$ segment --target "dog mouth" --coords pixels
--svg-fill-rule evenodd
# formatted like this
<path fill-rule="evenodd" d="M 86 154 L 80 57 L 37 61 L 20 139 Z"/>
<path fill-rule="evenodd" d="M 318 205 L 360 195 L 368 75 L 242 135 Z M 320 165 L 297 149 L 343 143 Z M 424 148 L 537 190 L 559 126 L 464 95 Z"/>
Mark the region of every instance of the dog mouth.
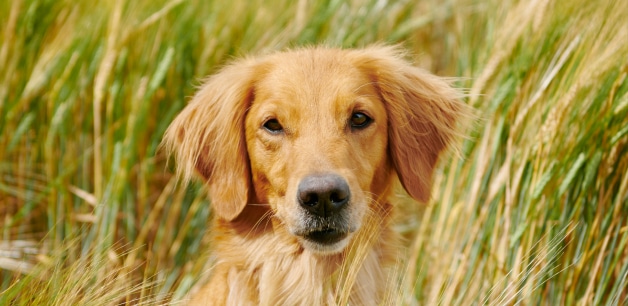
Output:
<path fill-rule="evenodd" d="M 359 222 L 352 221 L 347 213 L 345 212 L 326 217 L 316 216 L 311 214 L 303 213 L 298 220 L 293 226 L 289 226 L 289 231 L 293 236 L 297 237 L 302 247 L 316 254 L 323 255 L 330 255 L 339 253 L 347 246 L 353 234 L 357 231 L 360 226 Z"/>
<path fill-rule="evenodd" d="M 332 255 L 343 251 L 348 244 L 352 235 L 356 230 L 358 229 L 343 222 L 313 222 L 308 224 L 308 226 L 292 232 L 295 236 L 299 237 L 302 246 L 306 249 L 316 254 L 323 255 Z M 316 220 L 320 221 L 324 220 Z"/>
<path fill-rule="evenodd" d="M 331 245 L 336 243 L 346 238 L 348 234 L 348 232 L 333 228 L 322 228 L 324 229 L 311 231 L 302 236 L 312 242 L 322 245 Z"/>

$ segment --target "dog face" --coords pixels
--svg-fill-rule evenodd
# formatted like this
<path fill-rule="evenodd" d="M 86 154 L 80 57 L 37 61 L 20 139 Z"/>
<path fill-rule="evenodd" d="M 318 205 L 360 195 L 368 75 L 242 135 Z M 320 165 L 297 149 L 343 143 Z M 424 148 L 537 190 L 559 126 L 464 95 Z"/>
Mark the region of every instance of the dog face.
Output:
<path fill-rule="evenodd" d="M 304 248 L 316 253 L 331 254 L 342 251 L 354 233 L 360 229 L 365 213 L 374 212 L 390 191 L 391 182 L 398 177 L 407 192 L 417 200 L 428 201 L 433 168 L 441 151 L 455 137 L 455 122 L 468 111 L 458 100 L 458 93 L 442 80 L 407 64 L 394 47 L 373 47 L 362 50 L 345 50 L 318 48 L 297 50 L 235 62 L 209 79 L 192 101 L 172 123 L 165 136 L 165 146 L 175 152 L 180 174 L 187 180 L 196 171 L 206 183 L 215 211 L 220 219 L 233 220 L 246 213 L 246 205 L 269 205 L 275 226 L 284 227 Z"/>
<path fill-rule="evenodd" d="M 328 253 L 342 250 L 352 233 L 358 229 L 372 199 L 375 178 L 385 176 L 389 166 L 387 151 L 387 120 L 386 109 L 369 77 L 354 66 L 330 52 L 319 52 L 315 54 L 304 53 L 288 58 L 271 59 L 265 75 L 255 84 L 255 96 L 247 113 L 245 123 L 246 142 L 255 192 L 262 203 L 269 203 L 275 215 L 291 234 L 296 235 L 304 246 L 317 252 Z"/>

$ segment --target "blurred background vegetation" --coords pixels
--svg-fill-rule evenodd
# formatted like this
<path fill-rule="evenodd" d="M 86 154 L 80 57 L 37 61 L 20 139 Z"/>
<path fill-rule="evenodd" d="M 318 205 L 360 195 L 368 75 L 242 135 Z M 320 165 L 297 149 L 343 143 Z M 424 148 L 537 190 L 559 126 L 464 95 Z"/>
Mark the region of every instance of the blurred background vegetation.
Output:
<path fill-rule="evenodd" d="M 206 278 L 208 241 L 204 238 L 210 214 L 210 203 L 196 186 L 178 186 L 158 146 L 165 128 L 194 92 L 201 79 L 234 57 L 314 44 L 356 48 L 376 42 L 400 43 L 410 51 L 412 62 L 439 75 L 460 77 L 458 85 L 469 93 L 467 100 L 483 118 L 463 143 L 461 155 L 444 158 L 435 179 L 433 200 L 417 214 L 417 205 L 406 204 L 397 229 L 407 237 L 408 250 L 396 297 L 389 298 L 392 305 L 626 305 L 628 301 L 628 36 L 628 1 L 622 0 L 504 0 L 438 0 L 216 1 L 185 0 L 13 0 L 0 2 L 0 305 L 55 305 L 166 304 L 180 299 L 197 280 Z"/>

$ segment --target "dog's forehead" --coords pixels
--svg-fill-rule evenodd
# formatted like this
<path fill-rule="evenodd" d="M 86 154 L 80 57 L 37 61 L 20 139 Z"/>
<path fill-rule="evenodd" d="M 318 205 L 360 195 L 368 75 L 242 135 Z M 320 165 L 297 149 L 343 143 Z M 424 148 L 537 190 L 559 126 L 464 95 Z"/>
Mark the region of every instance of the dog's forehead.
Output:
<path fill-rule="evenodd" d="M 283 53 L 269 59 L 264 74 L 260 76 L 255 87 L 256 101 L 262 103 L 270 101 L 289 107 L 291 105 L 298 106 L 302 111 L 305 107 L 318 111 L 322 108 L 345 108 L 346 104 L 351 104 L 356 97 L 371 95 L 375 92 L 369 76 L 351 62 L 345 53 L 326 50 L 308 50 L 304 52 Z"/>

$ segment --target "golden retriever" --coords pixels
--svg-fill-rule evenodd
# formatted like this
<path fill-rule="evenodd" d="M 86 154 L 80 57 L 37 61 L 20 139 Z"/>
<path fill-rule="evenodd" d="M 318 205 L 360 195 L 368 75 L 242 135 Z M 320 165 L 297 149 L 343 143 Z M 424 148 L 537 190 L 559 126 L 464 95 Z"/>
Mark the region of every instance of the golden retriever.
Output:
<path fill-rule="evenodd" d="M 196 173 L 205 182 L 215 216 L 212 231 L 212 244 L 216 261 L 209 283 L 191 298 L 191 305 L 373 305 L 382 303 L 392 282 L 389 269 L 397 262 L 397 238 L 390 225 L 395 204 L 392 195 L 396 181 L 400 183 L 411 197 L 423 203 L 430 198 L 431 177 L 439 155 L 460 134 L 459 121 L 469 115 L 469 108 L 459 100 L 460 95 L 447 81 L 410 65 L 397 47 L 372 46 L 363 49 L 347 50 L 322 47 L 305 48 L 235 61 L 207 80 L 190 103 L 174 120 L 165 134 L 164 145 L 175 157 L 179 175 L 187 182 Z"/>

